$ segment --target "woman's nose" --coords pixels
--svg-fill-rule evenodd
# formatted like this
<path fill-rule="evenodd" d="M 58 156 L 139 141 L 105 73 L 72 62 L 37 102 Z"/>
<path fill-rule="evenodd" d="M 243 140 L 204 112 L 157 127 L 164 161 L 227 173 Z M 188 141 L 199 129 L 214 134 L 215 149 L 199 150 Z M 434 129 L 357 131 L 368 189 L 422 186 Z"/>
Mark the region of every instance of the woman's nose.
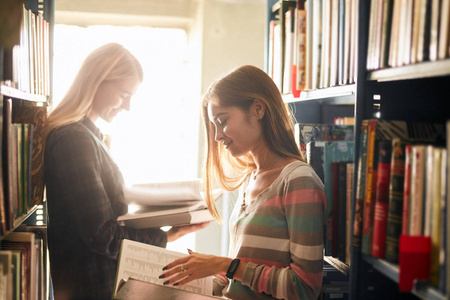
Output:
<path fill-rule="evenodd" d="M 130 111 L 130 101 L 131 103 L 130 99 L 125 99 L 127 100 L 123 100 L 121 106 L 124 110 L 129 111 Z"/>
<path fill-rule="evenodd" d="M 223 131 L 221 129 L 217 128 L 215 130 L 215 139 L 217 142 L 223 139 Z"/>

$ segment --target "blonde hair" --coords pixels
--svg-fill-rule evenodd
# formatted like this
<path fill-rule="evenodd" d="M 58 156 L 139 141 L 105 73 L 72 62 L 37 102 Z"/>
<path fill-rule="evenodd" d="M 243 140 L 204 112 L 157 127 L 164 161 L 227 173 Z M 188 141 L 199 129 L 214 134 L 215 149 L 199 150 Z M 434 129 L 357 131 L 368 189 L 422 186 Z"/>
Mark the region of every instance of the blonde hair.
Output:
<path fill-rule="evenodd" d="M 99 86 L 103 82 L 112 82 L 124 80 L 130 78 L 138 78 L 142 83 L 143 77 L 143 73 L 142 68 L 138 60 L 126 49 L 122 45 L 115 43 L 108 43 L 96 49 L 88 55 L 82 64 L 72 84 L 59 104 L 51 113 L 48 118 L 46 134 L 50 133 L 53 129 L 75 122 L 79 121 L 89 114 L 92 109 L 94 97 Z"/>
<path fill-rule="evenodd" d="M 262 70 L 254 66 L 246 65 L 235 69 L 213 83 L 203 97 L 202 112 L 206 133 L 206 149 L 203 174 L 203 182 L 207 205 L 215 219 L 220 221 L 220 217 L 211 194 L 211 190 L 217 183 L 226 190 L 231 191 L 238 189 L 243 183 L 247 177 L 256 167 L 253 157 L 249 154 L 238 157 L 234 157 L 224 148 L 223 144 L 215 141 L 215 129 L 208 115 L 208 104 L 212 103 L 225 107 L 238 107 L 247 112 L 255 99 L 260 100 L 265 106 L 265 113 L 262 122 L 263 133 L 269 149 L 280 156 L 305 161 L 295 141 L 294 134 L 294 125 L 295 121 L 293 116 L 283 101 L 280 91 L 271 78 Z"/>

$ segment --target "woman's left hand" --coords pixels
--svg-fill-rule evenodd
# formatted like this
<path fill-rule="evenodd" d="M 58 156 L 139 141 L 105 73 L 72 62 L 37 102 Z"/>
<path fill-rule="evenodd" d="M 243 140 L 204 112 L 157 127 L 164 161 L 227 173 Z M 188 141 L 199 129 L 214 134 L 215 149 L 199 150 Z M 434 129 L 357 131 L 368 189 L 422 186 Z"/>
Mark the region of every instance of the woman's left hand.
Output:
<path fill-rule="evenodd" d="M 183 285 L 194 280 L 218 274 L 225 274 L 232 260 L 230 258 L 196 253 L 190 251 L 188 256 L 176 260 L 170 263 L 165 267 L 163 269 L 164 273 L 159 278 L 168 278 L 164 283 L 164 285 Z"/>

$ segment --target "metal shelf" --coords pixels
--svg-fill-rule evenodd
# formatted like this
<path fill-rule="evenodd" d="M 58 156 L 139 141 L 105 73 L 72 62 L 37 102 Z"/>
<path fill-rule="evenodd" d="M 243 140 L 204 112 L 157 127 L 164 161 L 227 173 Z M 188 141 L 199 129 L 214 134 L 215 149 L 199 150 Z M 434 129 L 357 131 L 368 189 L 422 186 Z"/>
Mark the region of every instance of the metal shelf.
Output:
<path fill-rule="evenodd" d="M 402 66 L 399 67 L 382 69 L 368 72 L 368 80 L 372 80 L 381 82 L 384 81 L 392 81 L 412 79 L 420 79 L 433 77 L 446 76 L 450 76 L 450 59 L 446 59 L 444 60 L 439 60 L 431 62 L 430 61 Z"/>

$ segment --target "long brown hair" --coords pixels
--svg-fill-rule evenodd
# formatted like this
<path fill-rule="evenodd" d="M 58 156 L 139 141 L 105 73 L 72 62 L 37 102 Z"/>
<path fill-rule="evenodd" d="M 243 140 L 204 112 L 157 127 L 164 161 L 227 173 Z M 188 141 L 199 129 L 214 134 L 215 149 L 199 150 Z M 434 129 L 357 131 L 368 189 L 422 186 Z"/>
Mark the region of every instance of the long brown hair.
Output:
<path fill-rule="evenodd" d="M 217 184 L 230 192 L 240 187 L 247 177 L 256 167 L 252 156 L 248 154 L 238 157 L 234 157 L 224 148 L 223 144 L 215 141 L 215 129 L 208 115 L 208 104 L 212 103 L 224 107 L 238 107 L 246 112 L 256 98 L 265 105 L 265 113 L 262 122 L 264 136 L 269 149 L 280 156 L 293 158 L 298 160 L 305 161 L 295 141 L 294 134 L 294 126 L 295 120 L 283 100 L 280 91 L 271 78 L 262 70 L 254 66 L 246 65 L 237 68 L 216 81 L 211 85 L 203 98 L 202 107 L 202 112 L 206 133 L 206 150 L 203 174 L 203 182 L 207 205 L 215 219 L 220 221 L 220 217 L 211 194 L 212 188 Z"/>

